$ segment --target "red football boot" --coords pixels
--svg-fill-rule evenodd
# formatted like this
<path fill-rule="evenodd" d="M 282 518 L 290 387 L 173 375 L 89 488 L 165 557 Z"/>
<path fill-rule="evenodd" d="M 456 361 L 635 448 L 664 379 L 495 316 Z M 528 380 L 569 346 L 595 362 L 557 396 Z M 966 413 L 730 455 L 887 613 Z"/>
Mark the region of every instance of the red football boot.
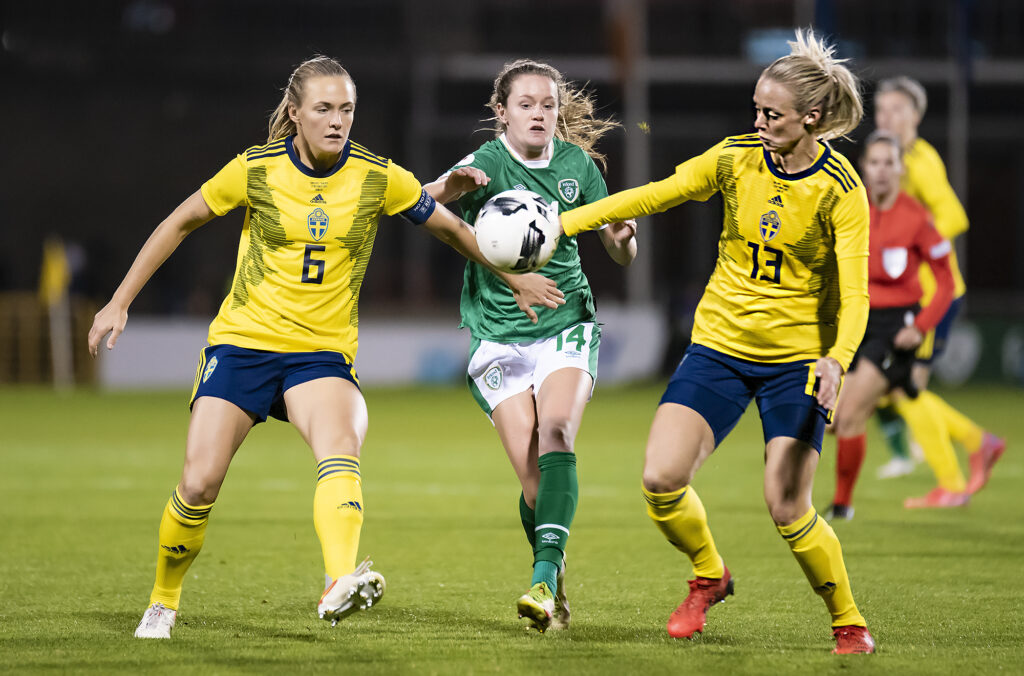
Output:
<path fill-rule="evenodd" d="M 869 654 L 875 652 L 875 642 L 866 627 L 851 625 L 833 628 L 833 633 L 837 646 L 833 649 L 832 654 Z"/>
<path fill-rule="evenodd" d="M 712 605 L 724 601 L 726 596 L 733 594 L 734 584 L 729 570 L 725 566 L 723 577 L 718 579 L 699 577 L 688 581 L 690 591 L 687 597 L 670 616 L 667 625 L 668 634 L 674 638 L 690 638 L 695 633 L 702 632 L 706 622 L 706 613 Z"/>
<path fill-rule="evenodd" d="M 990 478 L 993 467 L 1006 450 L 1006 441 L 990 433 L 986 432 L 979 450 L 969 456 L 970 470 L 970 477 L 967 483 L 966 493 L 973 494 L 983 488 Z"/>
<path fill-rule="evenodd" d="M 947 508 L 963 506 L 967 504 L 971 495 L 966 492 L 959 493 L 949 491 L 941 487 L 937 487 L 924 496 L 907 498 L 904 502 L 904 507 L 908 509 L 923 508 Z"/>

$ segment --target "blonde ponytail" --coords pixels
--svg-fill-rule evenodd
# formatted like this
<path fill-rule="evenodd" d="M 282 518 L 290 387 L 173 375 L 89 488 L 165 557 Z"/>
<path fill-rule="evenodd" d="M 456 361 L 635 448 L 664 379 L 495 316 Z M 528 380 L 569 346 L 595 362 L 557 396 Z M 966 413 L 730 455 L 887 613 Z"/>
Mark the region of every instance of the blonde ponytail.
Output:
<path fill-rule="evenodd" d="M 763 71 L 761 77 L 771 79 L 785 86 L 793 93 L 795 109 L 802 114 L 817 107 L 822 114 L 814 131 L 816 136 L 825 140 L 846 136 L 857 127 L 863 116 L 863 105 L 858 78 L 843 64 L 848 60 L 835 58 L 835 48 L 817 37 L 811 29 L 797 29 L 796 40 L 789 42 L 791 53 L 778 59 Z"/>

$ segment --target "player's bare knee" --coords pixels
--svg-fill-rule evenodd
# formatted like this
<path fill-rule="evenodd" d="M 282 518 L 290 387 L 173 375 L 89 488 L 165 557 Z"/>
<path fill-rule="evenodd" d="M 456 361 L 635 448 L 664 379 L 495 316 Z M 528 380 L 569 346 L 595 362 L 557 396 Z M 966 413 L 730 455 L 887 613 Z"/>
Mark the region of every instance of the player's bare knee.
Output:
<path fill-rule="evenodd" d="M 538 432 L 538 449 L 540 454 L 552 452 L 573 452 L 576 429 L 574 425 L 566 418 L 540 421 Z"/>
<path fill-rule="evenodd" d="M 810 507 L 800 501 L 781 499 L 774 499 L 766 498 L 766 501 L 770 515 L 777 526 L 784 526 L 790 524 L 796 521 L 807 512 Z"/>
<path fill-rule="evenodd" d="M 642 482 L 645 489 L 652 493 L 668 493 L 676 491 L 682 488 L 690 483 L 691 476 L 681 474 L 677 471 L 667 471 L 659 467 L 655 467 L 645 466 L 642 478 Z"/>
<path fill-rule="evenodd" d="M 178 489 L 181 498 L 189 505 L 194 506 L 209 505 L 215 502 L 221 486 L 221 481 L 213 482 L 202 477 L 189 477 L 185 476 L 179 484 Z"/>

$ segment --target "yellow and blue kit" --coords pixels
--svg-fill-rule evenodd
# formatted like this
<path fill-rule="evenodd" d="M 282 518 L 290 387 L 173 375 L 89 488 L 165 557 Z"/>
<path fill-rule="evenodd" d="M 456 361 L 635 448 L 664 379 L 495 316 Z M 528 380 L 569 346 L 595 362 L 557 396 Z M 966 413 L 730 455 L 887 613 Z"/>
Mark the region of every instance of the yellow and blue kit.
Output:
<path fill-rule="evenodd" d="M 822 142 L 810 168 L 788 175 L 777 168 L 755 134 L 728 137 L 702 154 L 678 166 L 672 177 L 617 194 L 562 214 L 563 229 L 569 235 L 607 223 L 663 211 L 690 199 L 703 201 L 720 192 L 724 203 L 724 220 L 717 263 L 695 314 L 691 348 L 670 383 L 663 400 L 692 407 L 711 424 L 718 443 L 732 428 L 753 396 L 758 400 L 766 441 L 775 436 L 793 436 L 820 448 L 827 413 L 814 400 L 814 361 L 825 355 L 833 358 L 847 370 L 864 331 L 869 308 L 867 285 L 869 214 L 866 192 L 850 162 Z"/>
<path fill-rule="evenodd" d="M 358 347 L 358 298 L 380 217 L 415 209 L 422 197 L 421 185 L 409 171 L 349 140 L 334 167 L 319 173 L 302 164 L 293 145 L 293 136 L 245 150 L 202 186 L 202 195 L 212 211 L 220 216 L 243 204 L 247 208 L 232 286 L 209 330 L 209 343 L 276 352 L 336 351 L 353 363 Z"/>
<path fill-rule="evenodd" d="M 949 182 L 943 161 L 933 146 L 923 139 L 917 138 L 903 157 L 905 171 L 901 183 L 901 189 L 926 207 L 931 214 L 935 228 L 943 237 L 951 242 L 968 230 L 969 225 L 966 213 Z M 928 264 L 921 264 L 921 279 L 924 290 L 923 304 L 927 304 L 935 289 L 935 281 Z M 949 255 L 955 284 L 954 298 L 960 298 L 966 291 L 965 282 L 958 267 L 955 250 Z"/>
<path fill-rule="evenodd" d="M 869 307 L 867 277 L 869 214 L 867 195 L 857 174 L 846 158 L 820 143 L 817 158 L 807 170 L 789 175 L 777 169 L 755 134 L 729 137 L 702 154 L 678 166 L 672 177 L 619 193 L 562 214 L 563 230 L 570 235 L 608 223 L 662 211 L 688 200 L 704 201 L 720 191 L 725 211 L 717 263 L 696 312 L 692 341 L 736 358 L 765 363 L 780 363 L 831 356 L 847 369 L 864 331 Z"/>
<path fill-rule="evenodd" d="M 314 171 L 299 160 L 291 137 L 245 150 L 200 188 L 204 199 L 214 213 L 222 215 L 243 203 L 247 208 L 231 290 L 210 327 L 207 347 L 202 351 L 190 402 L 206 395 L 227 400 L 263 421 L 269 415 L 288 420 L 282 397 L 287 388 L 318 378 L 338 377 L 359 385 L 352 365 L 358 348 L 358 298 L 381 214 L 403 213 L 416 223 L 427 220 L 434 204 L 411 173 L 349 140 L 335 165 L 326 171 Z"/>
<path fill-rule="evenodd" d="M 931 214 L 935 227 L 944 238 L 951 242 L 968 230 L 969 224 L 966 213 L 949 182 L 943 161 L 934 147 L 923 139 L 917 138 L 903 156 L 905 170 L 901 183 L 901 188 L 923 205 Z M 918 362 L 931 363 L 944 352 L 954 320 L 961 308 L 966 286 L 958 264 L 955 246 L 950 253 L 950 261 L 954 282 L 954 300 L 938 325 L 926 335 L 925 340 L 917 354 Z M 927 305 L 935 294 L 937 286 L 934 274 L 926 263 L 921 263 L 919 274 L 922 290 L 922 304 Z"/>

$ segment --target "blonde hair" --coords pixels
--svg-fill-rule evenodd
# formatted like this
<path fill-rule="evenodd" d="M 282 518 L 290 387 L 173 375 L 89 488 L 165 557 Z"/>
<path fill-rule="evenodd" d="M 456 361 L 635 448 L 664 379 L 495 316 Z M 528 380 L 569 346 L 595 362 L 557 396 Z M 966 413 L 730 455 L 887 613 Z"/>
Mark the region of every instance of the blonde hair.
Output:
<path fill-rule="evenodd" d="M 329 57 L 321 55 L 316 55 L 297 66 L 289 78 L 282 99 L 270 117 L 268 139 L 267 143 L 296 134 L 297 130 L 295 124 L 290 118 L 288 108 L 292 103 L 297 107 L 301 106 L 303 91 L 306 80 L 317 77 L 328 76 L 340 76 L 348 78 L 350 82 L 354 82 L 348 72 L 335 60 Z"/>
<path fill-rule="evenodd" d="M 762 72 L 761 77 L 773 80 L 787 87 L 794 95 L 794 107 L 802 114 L 816 107 L 820 109 L 821 115 L 815 130 L 816 136 L 825 140 L 845 136 L 855 129 L 863 117 L 863 105 L 858 78 L 843 64 L 848 60 L 835 58 L 835 48 L 817 37 L 811 29 L 797 29 L 796 40 L 788 42 L 792 53 L 776 60 Z"/>
<path fill-rule="evenodd" d="M 508 129 L 498 116 L 497 105 L 507 106 L 513 81 L 521 75 L 535 74 L 549 78 L 555 83 L 558 95 L 558 111 L 555 134 L 559 139 L 579 146 L 594 160 L 606 168 L 606 156 L 595 149 L 595 145 L 604 134 L 622 125 L 610 118 L 602 119 L 594 116 L 594 100 L 585 90 L 565 81 L 561 73 L 548 64 L 526 59 L 521 59 L 506 64 L 495 80 L 491 97 L 487 104 L 495 116 L 486 120 L 495 122 L 494 130 L 497 137 Z"/>
<path fill-rule="evenodd" d="M 891 92 L 898 92 L 903 94 L 908 98 L 918 114 L 919 118 L 923 118 L 927 108 L 927 96 L 925 88 L 916 80 L 906 76 L 900 76 L 881 80 L 875 93 L 876 99 L 879 94 Z"/>

